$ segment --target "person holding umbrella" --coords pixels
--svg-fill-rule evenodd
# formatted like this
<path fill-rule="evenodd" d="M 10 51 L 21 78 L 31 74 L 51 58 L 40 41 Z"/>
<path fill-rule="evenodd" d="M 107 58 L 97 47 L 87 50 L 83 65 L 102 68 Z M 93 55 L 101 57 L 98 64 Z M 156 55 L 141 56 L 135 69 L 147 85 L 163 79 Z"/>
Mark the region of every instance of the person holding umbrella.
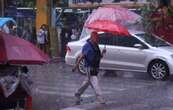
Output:
<path fill-rule="evenodd" d="M 76 65 L 75 66 L 72 70 L 74 72 L 77 68 L 79 64 L 79 63 L 83 58 L 85 61 L 85 65 L 87 74 L 87 78 L 86 79 L 81 86 L 77 91 L 75 94 L 76 99 L 77 97 L 76 104 L 80 104 L 80 98 L 81 96 L 88 87 L 90 85 L 93 89 L 96 95 L 97 102 L 100 104 L 105 104 L 104 98 L 102 96 L 101 90 L 99 84 L 98 78 L 97 76 L 99 71 L 99 67 L 100 61 L 103 56 L 106 52 L 106 51 L 105 47 L 102 52 L 100 50 L 98 45 L 99 41 L 99 37 L 97 32 L 95 31 L 91 33 L 91 37 L 90 38 L 83 47 L 82 50 L 82 52 L 80 56 L 77 61 Z"/>

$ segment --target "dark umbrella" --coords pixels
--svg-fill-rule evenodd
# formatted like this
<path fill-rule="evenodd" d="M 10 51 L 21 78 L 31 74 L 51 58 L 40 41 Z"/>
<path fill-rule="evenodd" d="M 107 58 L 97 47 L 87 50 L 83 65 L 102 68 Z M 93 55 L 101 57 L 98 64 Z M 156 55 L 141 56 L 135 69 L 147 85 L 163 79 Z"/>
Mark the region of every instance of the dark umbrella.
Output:
<path fill-rule="evenodd" d="M 36 47 L 31 43 L 27 41 L 16 37 L 5 33 L 0 31 L 0 64 L 32 64 L 41 64 L 49 62 L 50 59 L 48 55 L 47 55 L 39 49 Z"/>

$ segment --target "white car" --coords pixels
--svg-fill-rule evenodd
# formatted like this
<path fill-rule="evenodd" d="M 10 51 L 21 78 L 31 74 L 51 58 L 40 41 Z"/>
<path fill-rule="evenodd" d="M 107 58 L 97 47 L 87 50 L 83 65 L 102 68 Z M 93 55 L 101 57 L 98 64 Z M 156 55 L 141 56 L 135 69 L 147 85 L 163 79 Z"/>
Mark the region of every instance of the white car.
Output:
<path fill-rule="evenodd" d="M 108 33 L 99 33 L 100 41 L 99 46 L 101 50 L 106 46 L 107 51 L 105 55 L 101 61 L 100 68 L 100 69 L 105 70 L 115 70 L 130 71 L 143 72 L 148 73 L 155 79 L 159 80 L 163 80 L 167 79 L 170 74 L 173 74 L 173 46 L 167 42 L 154 35 L 148 34 L 144 32 L 130 30 L 129 33 L 130 31 L 131 36 L 118 36 Z M 80 54 L 83 46 L 89 38 L 91 36 L 89 36 L 77 41 L 73 42 L 69 42 L 67 46 L 67 51 L 65 59 L 67 65 L 75 65 L 76 61 Z M 84 65 L 84 61 L 81 61 L 79 66 L 78 68 L 80 72 L 84 74 L 85 72 Z"/>

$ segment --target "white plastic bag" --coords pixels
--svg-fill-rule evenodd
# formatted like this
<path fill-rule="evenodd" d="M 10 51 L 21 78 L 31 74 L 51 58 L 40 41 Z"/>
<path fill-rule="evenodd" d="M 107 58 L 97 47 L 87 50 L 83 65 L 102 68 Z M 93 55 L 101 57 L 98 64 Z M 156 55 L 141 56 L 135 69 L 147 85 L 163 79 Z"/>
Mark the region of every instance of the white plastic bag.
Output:
<path fill-rule="evenodd" d="M 1 77 L 0 80 L 0 85 L 2 88 L 4 95 L 6 98 L 10 96 L 14 91 L 15 93 L 15 91 L 18 86 L 19 82 L 19 78 L 18 78 L 15 76 L 3 76 L 5 77 Z"/>

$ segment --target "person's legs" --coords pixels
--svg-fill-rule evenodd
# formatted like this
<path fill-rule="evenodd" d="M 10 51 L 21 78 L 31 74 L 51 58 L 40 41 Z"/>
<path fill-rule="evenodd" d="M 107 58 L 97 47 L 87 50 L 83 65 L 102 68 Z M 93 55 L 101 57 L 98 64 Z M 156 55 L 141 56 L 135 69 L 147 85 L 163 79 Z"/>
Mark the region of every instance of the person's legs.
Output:
<path fill-rule="evenodd" d="M 39 47 L 42 51 L 44 47 L 43 48 L 43 44 L 38 44 Z"/>
<path fill-rule="evenodd" d="M 61 57 L 64 58 L 65 58 L 66 50 L 66 43 L 65 45 L 64 41 L 62 41 L 61 48 Z"/>
<path fill-rule="evenodd" d="M 88 87 L 90 83 L 89 79 L 87 77 L 86 79 L 82 84 L 80 88 L 79 88 L 75 94 L 79 96 L 81 96 Z"/>
<path fill-rule="evenodd" d="M 93 88 L 96 95 L 97 96 L 101 96 L 102 95 L 99 83 L 97 76 L 91 76 L 91 80 L 90 78 L 92 88 Z"/>
<path fill-rule="evenodd" d="M 76 104 L 80 104 L 80 96 L 83 94 L 90 84 L 90 74 L 88 69 L 86 69 L 87 74 L 87 78 L 86 78 L 81 86 L 77 91 L 75 94 L 76 99 L 77 97 Z"/>
<path fill-rule="evenodd" d="M 96 95 L 96 98 L 99 103 L 104 104 L 105 102 L 104 97 L 103 99 L 101 89 L 99 84 L 98 77 L 96 76 L 91 76 L 91 80 L 89 81 L 91 81 L 91 85 Z"/>
<path fill-rule="evenodd" d="M 43 50 L 46 54 L 47 51 L 47 47 L 46 44 L 43 44 Z"/>
<path fill-rule="evenodd" d="M 75 94 L 76 100 L 76 104 L 80 104 L 81 98 L 81 96 L 88 87 L 90 83 L 88 79 L 88 77 L 83 83 L 80 88 L 79 88 Z"/>

